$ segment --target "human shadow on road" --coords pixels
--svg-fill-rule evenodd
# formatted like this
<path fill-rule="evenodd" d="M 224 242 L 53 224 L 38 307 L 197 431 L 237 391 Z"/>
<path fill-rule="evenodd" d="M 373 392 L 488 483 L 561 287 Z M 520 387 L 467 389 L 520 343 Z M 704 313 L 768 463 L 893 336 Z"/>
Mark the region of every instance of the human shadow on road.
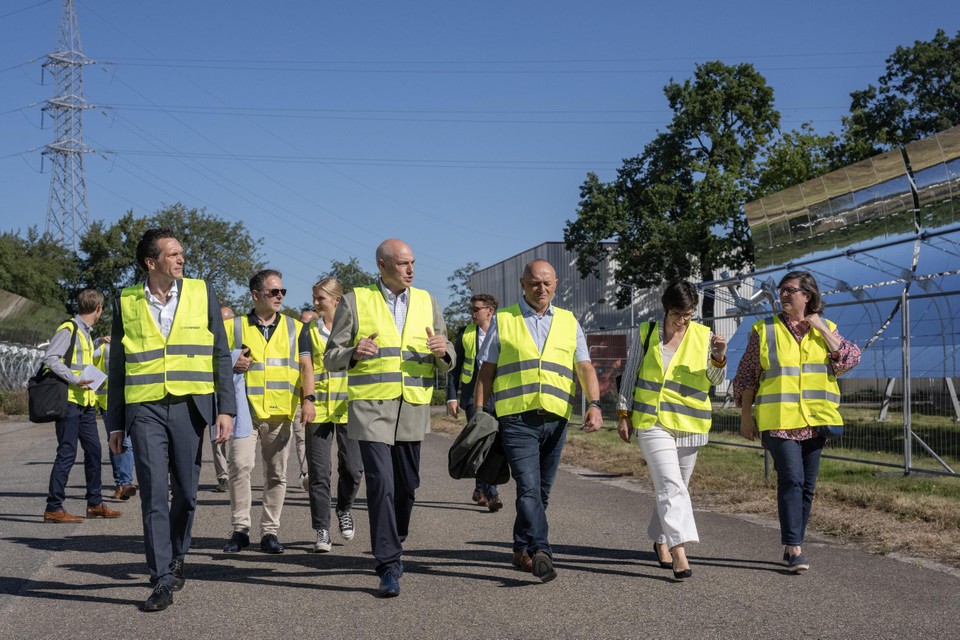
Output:
<path fill-rule="evenodd" d="M 113 582 L 90 584 L 67 584 L 61 581 L 37 581 L 19 577 L 6 577 L 0 576 L 0 594 L 21 597 L 39 598 L 46 600 L 55 600 L 78 601 L 85 603 L 101 603 L 121 605 L 138 606 L 142 603 L 142 598 L 138 599 L 111 597 L 102 594 L 105 590 L 130 587 L 130 583 Z M 8 629 L 8 633 L 14 633 L 10 637 L 15 637 L 16 633 Z"/>
<path fill-rule="evenodd" d="M 416 500 L 416 507 L 421 508 L 447 510 L 475 512 L 484 512 L 475 504 L 471 503 L 428 501 Z M 494 512 L 485 511 L 489 514 Z"/>
<path fill-rule="evenodd" d="M 5 539 L 15 544 L 24 545 L 32 549 L 51 552 L 60 551 L 71 551 L 88 552 L 100 554 L 109 553 L 128 553 L 143 554 L 143 537 L 139 535 L 100 535 L 70 535 L 47 538 L 31 537 L 9 537 Z M 45 525 L 49 526 L 63 526 L 61 525 Z"/>

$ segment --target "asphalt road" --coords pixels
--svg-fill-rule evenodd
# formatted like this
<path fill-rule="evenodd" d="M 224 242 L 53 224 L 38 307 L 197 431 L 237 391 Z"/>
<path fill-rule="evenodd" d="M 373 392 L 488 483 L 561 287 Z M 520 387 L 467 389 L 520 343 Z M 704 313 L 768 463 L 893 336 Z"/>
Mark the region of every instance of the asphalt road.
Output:
<path fill-rule="evenodd" d="M 145 615 L 138 608 L 148 593 L 138 498 L 111 506 L 125 511 L 120 520 L 93 520 L 71 526 L 42 523 L 48 476 L 56 445 L 52 427 L 4 420 L 0 425 L 0 633 L 5 638 L 165 638 L 214 639 L 401 638 L 405 640 L 475 638 L 960 638 L 960 575 L 868 553 L 818 537 L 804 547 L 813 567 L 805 575 L 791 575 L 778 563 L 782 550 L 775 524 L 703 512 L 697 514 L 702 543 L 689 547 L 694 576 L 680 583 L 656 563 L 644 531 L 652 503 L 650 495 L 635 484 L 565 467 L 559 475 L 548 510 L 558 578 L 547 585 L 509 565 L 514 485 L 504 487 L 505 509 L 493 515 L 470 503 L 471 482 L 450 480 L 445 471 L 450 437 L 430 434 L 423 446 L 421 487 L 405 554 L 400 598 L 378 600 L 363 492 L 356 510 L 357 537 L 347 544 L 333 532 L 333 552 L 313 555 L 307 496 L 297 485 L 292 465 L 280 537 L 288 551 L 279 557 L 248 550 L 236 556 L 220 552 L 230 532 L 228 498 L 209 491 L 214 482 L 209 447 L 205 452 L 193 546 L 186 563 L 187 584 L 168 611 Z M 78 461 L 68 487 L 67 510 L 83 513 L 83 471 Z M 105 485 L 111 480 L 109 462 L 103 462 Z"/>

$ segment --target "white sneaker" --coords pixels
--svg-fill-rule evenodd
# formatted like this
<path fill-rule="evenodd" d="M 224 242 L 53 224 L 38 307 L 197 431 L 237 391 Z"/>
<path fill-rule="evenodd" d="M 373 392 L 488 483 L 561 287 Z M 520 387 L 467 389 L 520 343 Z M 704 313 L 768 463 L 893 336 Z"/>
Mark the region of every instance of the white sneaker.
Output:
<path fill-rule="evenodd" d="M 300 473 L 300 483 L 302 487 L 305 492 L 309 492 L 309 475 L 306 473 Z"/>
<path fill-rule="evenodd" d="M 314 552 L 319 553 L 329 552 L 332 550 L 332 546 L 328 530 L 320 529 L 316 533 L 316 542 L 314 546 Z"/>
<path fill-rule="evenodd" d="M 352 540 L 355 534 L 354 522 L 350 511 L 343 511 L 337 510 L 336 512 L 341 536 L 346 540 Z"/>

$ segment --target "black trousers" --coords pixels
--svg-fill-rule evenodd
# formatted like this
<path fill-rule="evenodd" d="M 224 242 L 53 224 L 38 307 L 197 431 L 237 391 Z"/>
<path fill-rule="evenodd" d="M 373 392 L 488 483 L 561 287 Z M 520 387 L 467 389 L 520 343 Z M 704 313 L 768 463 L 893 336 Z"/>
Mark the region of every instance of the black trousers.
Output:
<path fill-rule="evenodd" d="M 370 527 L 372 551 L 377 563 L 376 572 L 380 576 L 391 570 L 398 576 L 403 543 L 408 534 L 411 515 L 415 500 L 415 492 L 420 483 L 419 472 L 421 442 L 397 442 L 393 445 L 377 442 L 359 441 L 360 450 L 363 463 Z"/>

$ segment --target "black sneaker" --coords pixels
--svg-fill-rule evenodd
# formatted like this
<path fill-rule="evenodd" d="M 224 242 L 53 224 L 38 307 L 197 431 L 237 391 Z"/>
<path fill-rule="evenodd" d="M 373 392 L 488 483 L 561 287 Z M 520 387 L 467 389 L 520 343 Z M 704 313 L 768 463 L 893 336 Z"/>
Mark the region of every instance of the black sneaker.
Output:
<path fill-rule="evenodd" d="M 354 522 L 350 511 L 343 511 L 337 510 L 336 512 L 338 520 L 339 530 L 342 537 L 348 541 L 353 539 L 355 535 L 355 531 Z"/>

